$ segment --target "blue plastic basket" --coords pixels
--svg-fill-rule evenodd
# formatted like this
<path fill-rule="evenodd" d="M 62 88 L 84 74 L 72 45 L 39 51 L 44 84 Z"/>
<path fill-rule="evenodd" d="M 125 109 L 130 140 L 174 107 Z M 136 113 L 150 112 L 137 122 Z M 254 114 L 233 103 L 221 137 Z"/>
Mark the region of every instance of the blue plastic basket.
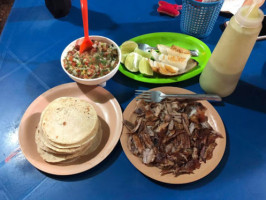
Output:
<path fill-rule="evenodd" d="M 225 0 L 220 0 L 215 2 L 207 3 L 198 2 L 194 0 L 182 0 L 181 25 L 180 23 L 180 25 L 181 31 L 187 34 L 197 37 L 201 38 L 206 37 L 210 34 L 213 28 L 218 16 L 224 1 Z"/>

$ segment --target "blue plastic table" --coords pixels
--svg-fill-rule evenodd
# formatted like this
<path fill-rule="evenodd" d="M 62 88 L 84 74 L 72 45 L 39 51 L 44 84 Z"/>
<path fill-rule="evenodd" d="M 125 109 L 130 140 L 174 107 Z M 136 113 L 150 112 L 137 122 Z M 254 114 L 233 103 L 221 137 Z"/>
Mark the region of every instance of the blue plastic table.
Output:
<path fill-rule="evenodd" d="M 102 163 L 90 170 L 76 175 L 68 176 L 57 176 L 44 173 L 32 166 L 25 158 L 19 149 L 18 136 L 18 128 L 22 115 L 33 100 L 48 89 L 72 81 L 62 70 L 60 64 L 60 55 L 66 45 L 71 41 L 83 35 L 82 21 L 79 0 L 72 1 L 72 7 L 70 13 L 65 17 L 55 20 L 46 7 L 44 1 L 29 0 L 25 1 L 16 0 L 0 38 L 0 196 L 0 200 L 11 199 L 266 199 L 266 114 L 266 40 L 257 42 L 244 70 L 239 83 L 235 92 L 220 104 L 213 104 L 219 113 L 225 125 L 228 139 L 224 157 L 216 169 L 203 179 L 189 184 L 181 185 L 172 185 L 164 184 L 154 181 L 140 173 L 128 160 L 122 150 L 119 142 L 114 150 Z M 104 0 L 88 0 L 90 34 L 106 36 L 116 41 L 119 45 L 124 41 L 139 35 L 154 32 L 179 32 L 180 17 L 174 18 L 159 15 L 156 10 L 158 6 L 158 1 L 144 0 L 127 1 L 121 0 L 112 1 Z M 107 84 L 106 89 L 113 94 L 124 109 L 134 97 L 134 89 L 146 89 L 160 86 L 133 81 L 119 72 Z M 220 15 L 211 35 L 203 40 L 212 51 L 222 33 L 221 25 L 229 18 L 224 15 Z M 185 88 L 202 94 L 198 76 L 186 81 L 168 85 Z M 262 10 L 266 11 L 265 4 Z M 174 0 L 168 1 L 175 4 Z"/>

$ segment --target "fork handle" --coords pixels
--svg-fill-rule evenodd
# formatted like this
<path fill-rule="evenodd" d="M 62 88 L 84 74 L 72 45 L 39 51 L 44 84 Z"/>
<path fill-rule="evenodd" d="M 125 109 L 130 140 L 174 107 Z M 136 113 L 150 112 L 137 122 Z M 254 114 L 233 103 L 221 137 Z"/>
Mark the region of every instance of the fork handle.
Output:
<path fill-rule="evenodd" d="M 222 100 L 220 96 L 212 94 L 166 94 L 161 96 L 166 97 L 174 97 L 179 99 L 183 99 L 198 100 L 207 100 L 216 101 L 220 101 Z"/>
<path fill-rule="evenodd" d="M 82 17 L 83 21 L 84 35 L 86 40 L 88 40 L 89 39 L 88 30 L 89 32 L 88 27 L 88 11 L 87 0 L 80 0 L 81 5 Z"/>

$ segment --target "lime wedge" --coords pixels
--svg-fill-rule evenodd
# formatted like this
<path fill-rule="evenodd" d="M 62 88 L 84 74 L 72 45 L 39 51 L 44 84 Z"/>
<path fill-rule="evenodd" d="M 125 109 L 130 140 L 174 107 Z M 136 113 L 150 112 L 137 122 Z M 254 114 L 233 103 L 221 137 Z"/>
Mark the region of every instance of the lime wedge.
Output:
<path fill-rule="evenodd" d="M 134 52 L 131 53 L 126 56 L 125 62 L 125 66 L 129 71 L 134 72 L 138 72 L 139 70 L 138 66 L 140 61 L 142 57 L 143 56 L 141 56 L 138 54 Z"/>
<path fill-rule="evenodd" d="M 134 51 L 138 46 L 136 42 L 132 41 L 126 41 L 121 45 L 120 50 L 121 48 L 121 53 L 124 54 L 128 54 Z"/>
<path fill-rule="evenodd" d="M 151 58 L 151 53 L 150 52 L 146 52 L 138 48 L 137 48 L 133 51 L 135 52 L 142 56 L 142 57 Z"/>
<path fill-rule="evenodd" d="M 147 58 L 143 57 L 142 58 L 139 63 L 139 69 L 140 73 L 144 74 L 142 75 L 153 76 L 153 71 L 149 63 L 149 60 Z"/>
<path fill-rule="evenodd" d="M 121 59 L 121 63 L 123 63 L 124 65 L 125 61 L 125 60 L 128 54 L 122 54 Z"/>

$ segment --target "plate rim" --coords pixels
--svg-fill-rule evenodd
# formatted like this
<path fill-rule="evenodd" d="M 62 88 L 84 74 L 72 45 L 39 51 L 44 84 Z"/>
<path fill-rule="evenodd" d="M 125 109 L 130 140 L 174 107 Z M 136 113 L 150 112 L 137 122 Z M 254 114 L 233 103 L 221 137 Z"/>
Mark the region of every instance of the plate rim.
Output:
<path fill-rule="evenodd" d="M 150 167 L 142 163 L 141 160 L 130 152 L 127 146 L 127 142 L 125 141 L 124 143 L 123 139 L 127 139 L 128 138 L 125 132 L 126 128 L 123 124 L 123 129 L 120 138 L 120 143 L 125 154 L 130 163 L 139 171 L 146 176 L 156 181 L 169 184 L 185 184 L 197 181 L 205 177 L 210 174 L 213 170 L 215 170 L 221 161 L 223 157 L 225 152 L 227 139 L 226 138 L 226 130 L 223 122 L 219 114 L 215 108 L 207 101 L 203 100 L 204 101 L 200 101 L 206 108 L 206 104 L 208 106 L 207 110 L 211 109 L 217 117 L 215 120 L 217 122 L 221 125 L 221 133 L 223 137 L 223 140 L 220 145 L 225 144 L 219 148 L 221 148 L 220 157 L 216 158 L 212 157 L 216 161 L 214 165 L 211 165 L 210 170 L 207 170 L 207 172 L 203 173 L 203 175 L 195 179 L 186 181 L 181 181 L 179 180 L 181 175 L 176 177 L 177 181 L 170 181 L 165 180 L 164 176 L 169 176 L 170 175 L 159 176 L 161 178 L 158 178 L 154 177 L 151 172 L 151 174 L 146 173 L 146 172 Z M 158 87 L 150 89 L 151 90 L 161 90 L 161 88 L 167 89 L 169 88 L 180 89 L 184 92 L 191 93 L 195 93 L 191 91 L 183 88 L 170 86 L 161 86 L 163 87 Z M 125 109 L 123 113 L 123 119 L 124 119 L 128 118 L 125 116 L 131 106 L 134 106 L 136 99 L 135 97 L 128 105 Z M 201 163 L 201 167 L 204 164 L 204 165 L 208 164 L 208 161 L 205 163 Z M 156 167 L 152 167 L 150 168 L 154 168 L 159 171 L 159 168 L 156 169 Z M 195 174 L 191 174 L 187 176 L 192 176 Z M 171 173 L 170 176 L 175 177 Z"/>
<path fill-rule="evenodd" d="M 36 98 L 32 101 L 25 111 L 20 121 L 18 132 L 19 145 L 21 150 L 27 161 L 37 169 L 43 172 L 50 174 L 62 176 L 78 174 L 91 169 L 95 167 L 105 160 L 111 153 L 114 149 L 119 141 L 122 131 L 123 127 L 122 122 L 123 118 L 122 111 L 121 107 L 117 100 L 109 91 L 104 88 L 100 86 L 90 86 L 79 84 L 75 82 L 71 82 L 69 83 L 61 84 L 47 90 L 41 94 Z M 89 87 L 102 90 L 110 94 L 112 98 L 112 102 L 110 103 L 116 111 L 116 115 L 118 120 L 121 120 L 121 123 L 118 123 L 119 125 L 115 134 L 110 141 L 110 147 L 109 145 L 107 149 L 108 149 L 107 153 L 101 155 L 100 152 L 101 154 L 101 150 L 94 158 L 95 158 L 100 155 L 100 159 L 96 162 L 88 167 L 83 168 L 78 170 L 73 170 L 70 172 L 63 170 L 63 168 L 68 167 L 68 165 L 61 165 L 63 166 L 53 164 L 43 161 L 44 162 L 49 165 L 52 166 L 62 167 L 62 170 L 60 173 L 55 173 L 52 171 L 47 170 L 41 166 L 37 165 L 34 160 L 33 158 L 29 157 L 27 153 L 25 153 L 24 148 L 21 141 L 23 136 L 22 135 L 22 130 L 21 130 L 25 122 L 25 117 L 31 108 L 31 107 L 35 105 L 37 101 L 39 101 L 42 97 L 46 95 L 46 96 L 50 93 L 55 93 L 57 90 L 71 88 L 71 89 L 79 87 L 80 86 L 85 87 Z M 86 163 L 90 162 L 89 161 L 85 161 L 87 162 L 77 164 L 78 166 L 82 165 L 86 166 Z M 73 93 L 70 90 L 69 94 Z M 106 146 L 103 147 L 106 148 Z"/>
<path fill-rule="evenodd" d="M 192 73 L 193 71 L 193 75 L 191 77 L 187 78 L 183 78 L 187 73 L 176 76 L 171 77 L 167 77 L 158 79 L 146 77 L 137 78 L 139 77 L 139 74 L 135 74 L 131 72 L 126 70 L 124 65 L 123 67 L 122 63 L 120 63 L 119 67 L 119 71 L 124 75 L 134 80 L 146 83 L 151 83 L 156 85 L 159 84 L 163 84 L 174 83 L 183 81 L 188 80 L 200 74 L 203 70 L 207 63 L 207 62 L 211 55 L 211 53 L 210 49 L 207 44 L 195 37 L 185 34 L 181 33 L 169 32 L 152 32 L 154 33 L 149 33 L 140 35 L 132 38 L 128 40 L 134 41 L 138 40 L 141 37 L 155 36 L 159 36 L 165 34 L 173 35 L 181 37 L 187 37 L 197 41 L 198 44 L 203 47 L 206 51 L 207 60 L 204 62 L 202 67 L 188 73 Z M 136 78 L 135 78 L 131 76 L 136 76 Z"/>

